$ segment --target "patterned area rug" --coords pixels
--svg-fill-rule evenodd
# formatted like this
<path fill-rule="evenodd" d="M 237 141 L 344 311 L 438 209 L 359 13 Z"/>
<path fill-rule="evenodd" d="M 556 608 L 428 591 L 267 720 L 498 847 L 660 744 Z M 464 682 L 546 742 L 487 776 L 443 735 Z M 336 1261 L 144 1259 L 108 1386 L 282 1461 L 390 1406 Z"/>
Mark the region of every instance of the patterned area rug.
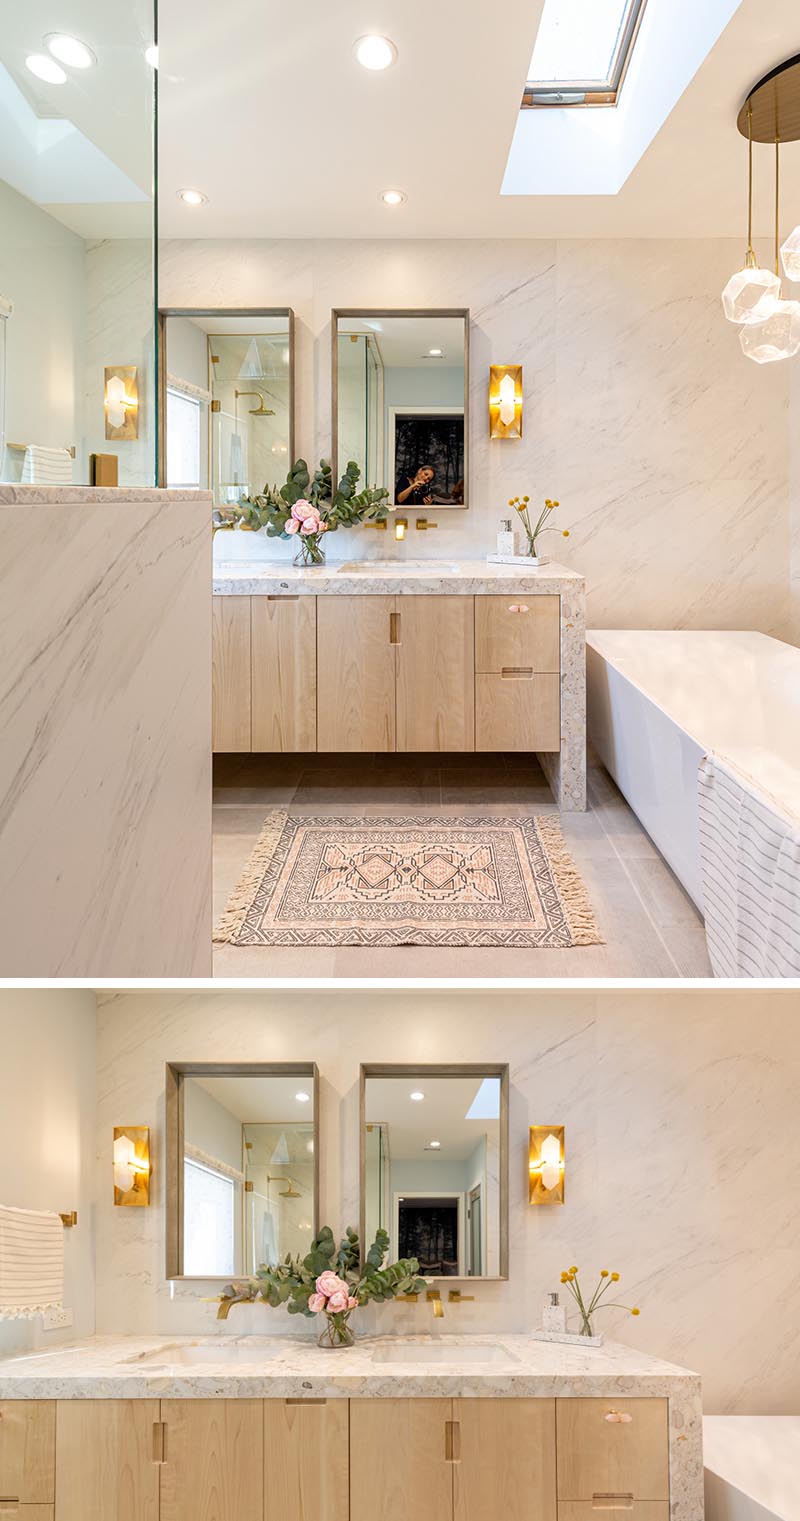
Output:
<path fill-rule="evenodd" d="M 522 817 L 438 816 L 310 817 L 274 812 L 266 819 L 263 831 L 214 935 L 214 941 L 237 945 L 394 947 L 400 945 L 553 948 L 603 943 L 582 881 L 566 848 L 557 815 Z"/>

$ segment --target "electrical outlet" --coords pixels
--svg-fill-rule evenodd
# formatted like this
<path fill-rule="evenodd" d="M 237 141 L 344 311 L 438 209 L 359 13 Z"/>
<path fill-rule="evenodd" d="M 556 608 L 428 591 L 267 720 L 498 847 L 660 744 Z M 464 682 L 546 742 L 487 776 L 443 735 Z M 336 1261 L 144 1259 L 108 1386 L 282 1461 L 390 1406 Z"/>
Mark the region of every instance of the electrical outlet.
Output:
<path fill-rule="evenodd" d="M 73 1314 L 71 1308 L 53 1308 L 42 1313 L 42 1328 L 45 1332 L 65 1329 L 73 1325 Z"/>

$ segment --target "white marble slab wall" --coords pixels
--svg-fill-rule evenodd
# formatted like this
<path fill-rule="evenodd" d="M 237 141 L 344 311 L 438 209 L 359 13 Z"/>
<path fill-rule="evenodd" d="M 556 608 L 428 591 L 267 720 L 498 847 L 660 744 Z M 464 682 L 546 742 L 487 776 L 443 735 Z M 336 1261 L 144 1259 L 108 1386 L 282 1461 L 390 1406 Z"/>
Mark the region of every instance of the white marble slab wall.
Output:
<path fill-rule="evenodd" d="M 82 488 L 0 487 L 0 650 L 0 977 L 210 976 L 211 856 L 210 634 L 211 612 L 210 497 L 201 493 L 87 491 Z"/>
<path fill-rule="evenodd" d="M 340 241 L 167 241 L 161 251 L 160 298 L 163 305 L 234 306 L 291 305 L 297 313 L 297 446 L 312 461 L 330 452 L 330 311 L 332 306 L 468 306 L 472 314 L 471 458 L 472 506 L 467 512 L 437 510 L 438 530 L 425 536 L 412 534 L 402 552 L 410 556 L 481 555 L 491 546 L 510 494 L 558 495 L 570 541 L 552 539 L 556 554 L 587 577 L 589 624 L 601 627 L 748 627 L 785 637 L 791 633 L 788 391 L 791 366 L 756 367 L 741 356 L 735 331 L 722 317 L 718 293 L 742 256 L 735 240 Z M 526 413 L 522 441 L 489 442 L 487 419 L 488 368 L 491 363 L 523 363 Z M 385 555 L 384 539 L 363 532 L 338 535 L 328 549 L 337 558 Z M 253 535 L 227 536 L 218 553 L 274 556 L 282 547 Z M 89 291 L 93 311 L 102 308 L 102 291 Z"/>
<path fill-rule="evenodd" d="M 164 1279 L 164 1064 L 169 1060 L 317 1060 L 321 1076 L 321 1219 L 337 1227 L 357 1222 L 358 1070 L 360 1061 L 509 1061 L 511 1066 L 510 1143 L 510 1281 L 474 1285 L 475 1303 L 446 1308 L 445 1320 L 435 1323 L 427 1305 L 385 1307 L 365 1313 L 364 1328 L 432 1332 L 526 1330 L 538 1324 L 545 1293 L 559 1288 L 560 1270 L 576 1262 L 587 1276 L 604 1267 L 622 1272 L 620 1298 L 643 1309 L 640 1318 L 612 1312 L 607 1321 L 608 1336 L 700 1372 L 709 1412 L 781 1413 L 796 1409 L 797 1327 L 800 1322 L 800 1157 L 796 1143 L 796 1097 L 800 1084 L 800 995 L 795 991 L 736 990 L 556 991 L 438 990 L 296 991 L 253 990 L 100 993 L 98 1011 L 97 1321 L 100 1332 L 174 1333 L 218 1329 L 209 1285 L 169 1285 Z M 124 1121 L 153 1127 L 153 1209 L 116 1211 L 110 1201 L 112 1127 Z M 539 1209 L 527 1204 L 527 1127 L 545 1122 L 566 1125 L 566 1205 Z M 298 1332 L 297 1322 L 261 1307 L 233 1311 L 224 1331 Z"/>

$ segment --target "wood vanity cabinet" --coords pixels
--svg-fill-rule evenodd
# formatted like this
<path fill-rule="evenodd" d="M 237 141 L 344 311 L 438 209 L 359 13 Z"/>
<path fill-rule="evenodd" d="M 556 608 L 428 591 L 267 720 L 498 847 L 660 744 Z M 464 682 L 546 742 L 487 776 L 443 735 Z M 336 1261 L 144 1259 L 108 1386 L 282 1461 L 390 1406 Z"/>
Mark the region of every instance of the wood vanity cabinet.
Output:
<path fill-rule="evenodd" d="M 396 646 L 395 597 L 378 596 L 330 596 L 317 598 L 317 642 L 318 688 L 317 749 L 322 752 L 393 752 L 396 747 Z"/>
<path fill-rule="evenodd" d="M 557 1399 L 557 1465 L 559 1521 L 587 1521 L 591 1511 L 599 1508 L 631 1512 L 631 1507 L 647 1506 L 640 1514 L 643 1521 L 667 1521 L 669 1496 L 668 1403 L 667 1399 Z"/>
<path fill-rule="evenodd" d="M 349 1521 L 349 1403 L 346 1399 L 299 1400 L 288 1399 L 264 1401 L 264 1521 Z"/>
<path fill-rule="evenodd" d="M 217 752 L 247 752 L 251 750 L 251 598 L 235 596 L 213 596 L 212 601 L 212 747 Z"/>
<path fill-rule="evenodd" d="M 473 596 L 422 595 L 397 597 L 395 611 L 397 646 L 397 751 L 402 752 L 469 752 L 475 749 L 475 710 L 474 603 Z"/>
<path fill-rule="evenodd" d="M 560 749 L 560 598 L 556 596 L 509 596 L 485 595 L 475 597 L 475 751 L 556 751 Z"/>
<path fill-rule="evenodd" d="M 317 662 L 316 639 L 317 599 L 313 597 L 257 596 L 245 600 L 250 603 L 251 633 L 251 749 L 256 752 L 289 753 L 316 751 L 317 746 Z"/>
<path fill-rule="evenodd" d="M 163 1453 L 160 1465 L 160 1521 L 264 1521 L 263 1401 L 259 1399 L 235 1398 L 162 1401 Z"/>
<path fill-rule="evenodd" d="M 51 1521 L 55 1490 L 55 1447 L 56 1407 L 54 1401 L 0 1401 L 0 1518 L 13 1517 L 18 1521 Z"/>
<path fill-rule="evenodd" d="M 55 1521 L 159 1521 L 159 1401 L 143 1399 L 58 1401 L 56 1449 L 57 1487 Z"/>
<path fill-rule="evenodd" d="M 374 1521 L 378 1518 L 402 1517 L 404 1521 L 448 1521 L 452 1516 L 453 1489 L 451 1443 L 452 1437 L 452 1401 L 440 1399 L 381 1399 L 350 1402 L 350 1521 Z"/>

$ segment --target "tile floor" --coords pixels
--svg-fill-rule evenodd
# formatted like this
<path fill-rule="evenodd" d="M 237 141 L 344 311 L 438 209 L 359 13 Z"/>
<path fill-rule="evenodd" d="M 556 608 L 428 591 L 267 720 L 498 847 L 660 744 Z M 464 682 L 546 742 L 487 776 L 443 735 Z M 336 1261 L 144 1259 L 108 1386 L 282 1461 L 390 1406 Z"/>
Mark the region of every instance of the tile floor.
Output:
<path fill-rule="evenodd" d="M 298 977 L 350 978 L 357 977 L 553 977 L 710 977 L 702 919 L 603 768 L 589 764 L 589 810 L 584 814 L 562 814 L 563 832 L 589 892 L 606 944 L 565 950 L 517 950 L 411 947 L 389 949 L 341 948 L 283 948 L 214 946 L 214 976 L 229 978 Z M 555 811 L 551 793 L 536 760 L 516 755 L 483 757 L 451 755 L 265 756 L 215 756 L 214 825 L 214 917 L 222 912 L 270 808 L 283 807 L 298 812 L 359 812 L 366 808 L 447 814 L 464 810 L 517 813 Z"/>

